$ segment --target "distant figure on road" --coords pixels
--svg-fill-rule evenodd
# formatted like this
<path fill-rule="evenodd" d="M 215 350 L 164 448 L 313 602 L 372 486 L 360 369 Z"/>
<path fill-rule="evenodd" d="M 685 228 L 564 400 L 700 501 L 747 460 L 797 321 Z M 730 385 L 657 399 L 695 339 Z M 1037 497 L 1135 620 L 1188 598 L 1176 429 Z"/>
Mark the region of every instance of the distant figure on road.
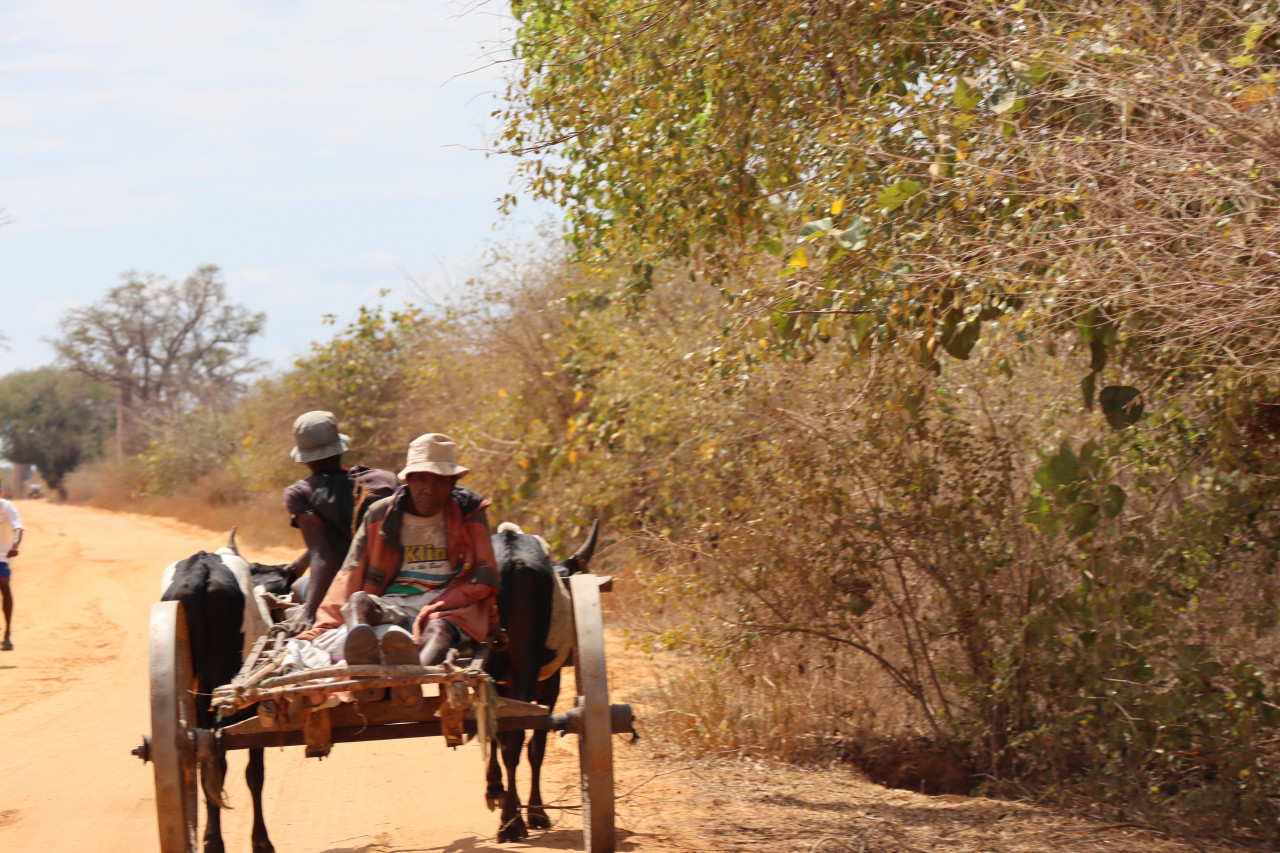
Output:
<path fill-rule="evenodd" d="M 30 499 L 39 499 L 43 497 L 44 493 L 43 486 L 38 483 L 32 483 L 28 485 L 27 496 Z"/>
<path fill-rule="evenodd" d="M 342 468 L 342 454 L 349 448 L 350 438 L 339 432 L 335 416 L 328 411 L 311 411 L 298 416 L 293 425 L 295 445 L 290 457 L 310 467 L 311 475 L 288 486 L 284 492 L 284 503 L 289 513 L 291 525 L 300 529 L 310 557 L 309 578 L 303 580 L 305 602 L 302 614 L 292 620 L 292 633 L 299 633 L 313 627 L 317 611 L 345 558 L 365 510 L 375 501 L 391 495 L 399 484 L 393 472 L 356 465 L 349 469 Z"/>
<path fill-rule="evenodd" d="M 13 597 L 10 584 L 11 571 L 9 561 L 18 555 L 24 529 L 23 523 L 17 510 L 9 500 L 0 497 L 0 513 L 4 518 L 5 525 L 0 528 L 0 553 L 5 554 L 0 560 L 0 597 L 2 601 L 3 613 L 5 624 L 3 641 L 0 645 L 0 650 L 13 650 L 11 639 L 11 622 L 13 606 Z"/>

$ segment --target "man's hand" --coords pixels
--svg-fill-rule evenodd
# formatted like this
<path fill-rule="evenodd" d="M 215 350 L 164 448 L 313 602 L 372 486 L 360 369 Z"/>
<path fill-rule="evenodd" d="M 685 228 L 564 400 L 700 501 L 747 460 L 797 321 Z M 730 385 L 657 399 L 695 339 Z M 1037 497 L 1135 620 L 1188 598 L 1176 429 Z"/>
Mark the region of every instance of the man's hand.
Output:
<path fill-rule="evenodd" d="M 315 617 L 307 615 L 304 613 L 296 617 L 281 624 L 287 630 L 287 636 L 292 637 L 296 636 L 308 630 L 314 626 Z"/>

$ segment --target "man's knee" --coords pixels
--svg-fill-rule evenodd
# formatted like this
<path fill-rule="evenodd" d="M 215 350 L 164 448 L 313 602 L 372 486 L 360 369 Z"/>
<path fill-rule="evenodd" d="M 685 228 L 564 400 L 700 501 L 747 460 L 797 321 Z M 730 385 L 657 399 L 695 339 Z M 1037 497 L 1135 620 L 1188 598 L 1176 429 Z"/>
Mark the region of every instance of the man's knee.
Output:
<path fill-rule="evenodd" d="M 460 635 L 457 628 L 450 622 L 444 619 L 435 619 L 427 622 L 423 629 L 422 636 L 424 641 L 434 638 L 446 639 L 451 643 L 455 642 L 459 639 Z"/>
<path fill-rule="evenodd" d="M 354 618 L 357 622 L 367 624 L 376 624 L 381 621 L 379 617 L 380 611 L 374 598 L 364 591 L 355 591 L 341 608 L 345 621 Z"/>

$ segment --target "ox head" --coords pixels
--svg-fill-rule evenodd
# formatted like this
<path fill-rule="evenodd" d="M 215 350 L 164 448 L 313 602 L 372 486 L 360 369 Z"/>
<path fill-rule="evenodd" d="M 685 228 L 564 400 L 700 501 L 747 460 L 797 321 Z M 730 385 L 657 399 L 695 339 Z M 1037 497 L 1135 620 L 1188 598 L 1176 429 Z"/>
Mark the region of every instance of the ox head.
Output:
<path fill-rule="evenodd" d="M 247 561 L 255 586 L 262 586 L 267 592 L 280 596 L 289 596 L 292 583 L 308 568 L 310 556 L 309 551 L 304 551 L 301 555 L 289 564 L 263 564 Z M 232 526 L 227 546 L 218 553 L 227 552 L 243 559 L 236 544 L 237 526 Z"/>
<path fill-rule="evenodd" d="M 593 523 L 586 540 L 572 556 L 555 564 L 554 568 L 557 574 L 566 578 L 573 574 L 589 572 L 589 564 L 594 552 L 598 539 L 598 532 L 599 522 L 597 518 Z"/>

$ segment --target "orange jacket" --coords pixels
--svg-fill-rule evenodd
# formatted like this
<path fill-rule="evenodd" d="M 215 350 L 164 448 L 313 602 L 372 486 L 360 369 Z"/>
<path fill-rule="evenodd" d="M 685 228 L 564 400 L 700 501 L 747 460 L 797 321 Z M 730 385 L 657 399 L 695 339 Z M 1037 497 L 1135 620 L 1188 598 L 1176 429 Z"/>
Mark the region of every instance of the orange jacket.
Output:
<path fill-rule="evenodd" d="M 442 594 L 419 613 L 414 625 L 415 640 L 420 641 L 423 628 L 429 620 L 444 618 L 476 642 L 482 642 L 497 623 L 498 574 L 485 512 L 488 503 L 469 490 L 455 487 L 452 498 L 445 507 L 446 542 L 452 565 L 459 569 Z M 371 506 L 360 524 L 342 567 L 334 579 L 319 608 L 314 626 L 300 635 L 300 639 L 312 639 L 343 624 L 341 608 L 357 589 L 373 595 L 382 595 L 399 571 L 403 558 L 403 548 L 400 541 L 400 520 L 410 499 L 407 488 L 402 486 L 391 496 L 378 501 Z"/>

